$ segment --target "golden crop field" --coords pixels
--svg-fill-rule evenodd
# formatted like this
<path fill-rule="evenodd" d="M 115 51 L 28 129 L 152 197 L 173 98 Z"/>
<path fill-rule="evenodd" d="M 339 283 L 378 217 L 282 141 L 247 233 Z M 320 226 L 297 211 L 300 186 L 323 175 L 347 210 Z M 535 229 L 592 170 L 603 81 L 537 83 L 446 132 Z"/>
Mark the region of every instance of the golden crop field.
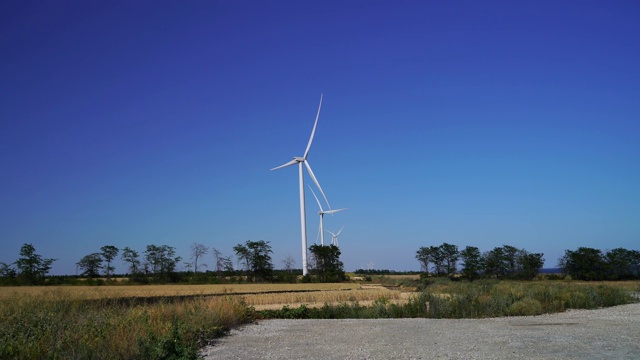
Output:
<path fill-rule="evenodd" d="M 0 287 L 0 299 L 10 298 L 25 295 L 37 296 L 55 293 L 62 293 L 74 299 L 94 299 L 140 297 L 165 297 L 199 295 L 215 295 L 219 294 L 238 295 L 259 293 L 280 292 L 330 291 L 339 291 L 360 289 L 360 284 L 352 283 L 335 283 L 331 284 L 313 283 L 306 284 L 214 284 L 192 285 L 136 285 L 94 286 L 32 286 Z"/>

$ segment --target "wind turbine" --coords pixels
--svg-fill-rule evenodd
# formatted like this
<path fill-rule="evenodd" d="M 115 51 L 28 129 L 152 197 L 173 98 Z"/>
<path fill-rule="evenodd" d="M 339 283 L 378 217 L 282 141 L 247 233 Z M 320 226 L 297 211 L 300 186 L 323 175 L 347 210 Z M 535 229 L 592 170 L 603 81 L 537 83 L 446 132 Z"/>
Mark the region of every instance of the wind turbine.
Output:
<path fill-rule="evenodd" d="M 342 230 L 343 230 L 344 226 L 336 233 L 334 233 L 328 230 L 325 231 L 329 232 L 332 236 L 332 245 L 339 246 L 338 243 L 338 237 Z"/>
<path fill-rule="evenodd" d="M 318 213 L 320 216 L 320 227 L 321 241 L 321 245 L 324 246 L 324 235 L 323 220 L 323 216 L 326 214 L 330 214 L 332 215 L 337 212 L 342 211 L 347 209 L 345 208 L 337 209 L 324 211 L 318 198 L 309 185 L 309 187 L 312 193 L 318 204 L 319 208 L 320 209 Z"/>
<path fill-rule="evenodd" d="M 307 243 L 306 220 L 305 198 L 304 189 L 303 163 L 306 167 L 309 174 L 321 193 L 330 209 L 329 203 L 323 191 L 308 162 L 307 157 L 313 140 L 319 117 L 323 97 L 321 93 L 320 102 L 314 124 L 304 155 L 300 157 L 294 157 L 291 161 L 270 170 L 275 170 L 293 165 L 298 164 L 299 168 L 299 185 L 300 207 L 301 236 L 302 246 L 302 260 L 303 276 L 308 274 L 307 255 Z"/>

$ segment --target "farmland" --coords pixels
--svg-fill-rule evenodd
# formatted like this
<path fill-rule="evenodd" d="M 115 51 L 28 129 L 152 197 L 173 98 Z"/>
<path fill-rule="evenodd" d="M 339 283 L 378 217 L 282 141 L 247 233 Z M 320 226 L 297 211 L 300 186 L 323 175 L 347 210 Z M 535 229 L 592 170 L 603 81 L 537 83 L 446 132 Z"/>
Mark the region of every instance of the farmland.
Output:
<path fill-rule="evenodd" d="M 0 287 L 0 318 L 4 322 L 0 332 L 0 358 L 42 359 L 47 358 L 113 358 L 129 359 L 134 358 L 195 357 L 198 349 L 230 328 L 254 320 L 253 309 L 277 308 L 290 304 L 318 304 L 351 301 L 371 302 L 380 297 L 399 300 L 399 292 L 378 287 L 364 288 L 355 283 L 333 284 L 237 284 L 215 285 L 65 286 L 33 287 Z"/>
<path fill-rule="evenodd" d="M 639 289 L 638 282 L 589 283 L 581 282 L 545 281 L 524 282 L 504 281 L 453 282 L 446 279 L 433 279 L 421 284 L 414 278 L 385 276 L 371 279 L 385 283 L 386 287 L 370 283 L 290 284 L 151 285 L 0 287 L 0 318 L 4 324 L 0 331 L 0 358 L 42 359 L 47 358 L 104 358 L 115 359 L 150 358 L 195 358 L 198 350 L 233 327 L 262 318 L 361 318 L 424 317 L 451 318 L 526 315 L 563 311 L 569 308 L 592 308 L 622 304 L 635 301 L 630 295 Z M 417 287 L 402 286 L 409 282 Z M 421 291 L 409 292 L 418 287 Z"/>

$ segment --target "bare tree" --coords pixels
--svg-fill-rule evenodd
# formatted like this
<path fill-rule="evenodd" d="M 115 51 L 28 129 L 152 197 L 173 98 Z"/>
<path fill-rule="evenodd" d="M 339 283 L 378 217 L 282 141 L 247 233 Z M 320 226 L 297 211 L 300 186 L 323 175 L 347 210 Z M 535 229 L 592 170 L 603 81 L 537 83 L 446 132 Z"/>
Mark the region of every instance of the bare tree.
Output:
<path fill-rule="evenodd" d="M 193 268 L 194 266 L 194 272 L 196 272 L 197 273 L 199 265 L 198 264 L 198 260 L 208 253 L 209 248 L 202 244 L 200 244 L 194 243 L 191 247 L 191 252 L 192 256 L 191 257 L 194 261 Z M 201 264 L 201 266 L 205 266 L 206 268 L 206 264 Z"/>
<path fill-rule="evenodd" d="M 283 269 L 291 273 L 293 269 L 293 265 L 295 265 L 295 261 L 293 257 L 289 254 L 288 254 L 286 258 L 282 260 L 283 265 Z"/>
<path fill-rule="evenodd" d="M 214 257 L 215 263 L 215 269 L 219 277 L 222 277 L 223 272 L 228 271 L 233 271 L 233 263 L 231 257 L 227 257 L 223 256 L 221 252 L 212 246 L 211 251 Z"/>

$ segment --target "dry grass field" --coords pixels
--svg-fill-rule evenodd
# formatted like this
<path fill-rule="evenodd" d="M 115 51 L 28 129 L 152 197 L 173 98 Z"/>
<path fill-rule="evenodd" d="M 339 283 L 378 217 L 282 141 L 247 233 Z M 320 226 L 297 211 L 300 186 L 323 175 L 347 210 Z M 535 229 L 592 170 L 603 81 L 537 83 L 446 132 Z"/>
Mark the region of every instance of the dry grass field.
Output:
<path fill-rule="evenodd" d="M 321 291 L 339 291 L 360 289 L 360 285 L 355 283 L 342 283 L 328 284 L 310 283 L 308 284 L 218 284 L 196 285 L 139 285 L 85 286 L 30 286 L 0 287 L 0 299 L 12 298 L 18 296 L 41 296 L 47 294 L 64 294 L 74 299 L 95 299 L 141 297 L 163 297 L 209 295 L 217 295 L 221 294 L 232 295 L 239 295 L 261 293 L 292 292 Z"/>

